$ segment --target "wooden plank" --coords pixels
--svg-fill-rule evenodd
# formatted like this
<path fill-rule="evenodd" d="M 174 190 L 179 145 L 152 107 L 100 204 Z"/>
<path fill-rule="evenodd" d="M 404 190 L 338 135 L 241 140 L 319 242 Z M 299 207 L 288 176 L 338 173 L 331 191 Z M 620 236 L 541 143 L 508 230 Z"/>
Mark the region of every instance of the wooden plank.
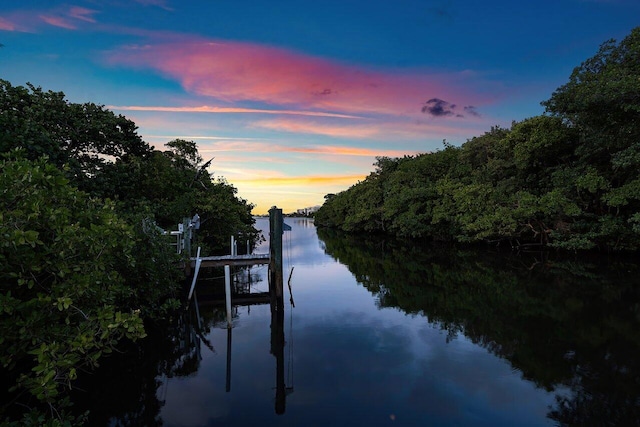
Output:
<path fill-rule="evenodd" d="M 244 266 L 265 264 L 269 263 L 269 254 L 253 254 L 251 255 L 241 255 L 233 256 L 229 255 L 223 256 L 219 256 L 201 257 L 201 268 L 212 267 L 221 267 L 226 265 L 233 266 Z M 191 257 L 191 266 L 195 268 L 196 259 Z"/>

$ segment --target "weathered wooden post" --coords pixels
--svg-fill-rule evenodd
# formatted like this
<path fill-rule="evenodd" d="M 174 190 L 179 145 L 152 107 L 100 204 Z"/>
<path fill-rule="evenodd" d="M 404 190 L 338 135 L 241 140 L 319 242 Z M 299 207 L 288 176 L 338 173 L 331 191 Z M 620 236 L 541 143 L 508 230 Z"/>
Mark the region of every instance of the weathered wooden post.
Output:
<path fill-rule="evenodd" d="M 183 218 L 183 239 L 184 249 L 189 259 L 191 256 L 191 239 L 192 235 L 191 224 L 191 218 Z"/>
<path fill-rule="evenodd" d="M 282 253 L 283 219 L 282 210 L 274 206 L 269 210 L 270 226 L 270 268 L 272 280 L 271 284 L 275 287 L 275 293 L 277 297 L 282 298 L 283 293 L 283 289 L 282 266 L 283 268 Z"/>
<path fill-rule="evenodd" d="M 284 346 L 285 342 L 284 331 L 283 275 L 282 243 L 283 231 L 283 221 L 282 210 L 274 206 L 269 210 L 270 220 L 270 278 L 269 289 L 271 297 L 271 353 L 276 357 L 276 391 L 275 410 L 276 414 L 284 414 L 286 405 L 286 393 L 284 377 Z"/>

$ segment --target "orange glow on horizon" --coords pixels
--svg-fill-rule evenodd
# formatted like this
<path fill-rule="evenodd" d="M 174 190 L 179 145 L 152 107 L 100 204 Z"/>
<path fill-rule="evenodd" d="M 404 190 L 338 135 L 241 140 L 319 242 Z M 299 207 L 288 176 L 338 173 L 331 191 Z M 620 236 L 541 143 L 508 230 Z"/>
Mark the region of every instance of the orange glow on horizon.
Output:
<path fill-rule="evenodd" d="M 238 189 L 238 195 L 256 206 L 252 212 L 257 215 L 265 214 L 271 206 L 275 205 L 283 209 L 285 213 L 290 213 L 303 208 L 322 205 L 325 195 L 342 191 L 364 179 L 367 175 L 345 175 L 340 176 L 276 177 L 253 178 L 245 179 L 235 179 L 229 182 Z"/>
<path fill-rule="evenodd" d="M 365 178 L 367 176 L 358 174 L 357 175 L 335 176 L 320 176 L 298 177 L 263 177 L 265 178 L 234 179 L 233 183 L 248 185 L 260 188 L 271 186 L 291 186 L 314 185 L 334 185 L 352 183 Z"/>

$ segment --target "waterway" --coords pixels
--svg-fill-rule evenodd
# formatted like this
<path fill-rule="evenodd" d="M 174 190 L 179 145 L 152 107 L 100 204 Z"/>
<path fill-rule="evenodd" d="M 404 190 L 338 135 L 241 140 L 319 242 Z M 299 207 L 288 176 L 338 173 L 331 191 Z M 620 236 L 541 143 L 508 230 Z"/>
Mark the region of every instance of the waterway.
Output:
<path fill-rule="evenodd" d="M 238 426 L 427 426 L 636 425 L 640 416 L 640 268 L 634 259 L 574 256 L 562 257 L 553 253 L 506 253 L 486 248 L 472 250 L 439 246 L 417 246 L 371 238 L 351 237 L 317 229 L 309 218 L 284 218 L 293 229 L 284 233 L 285 316 L 277 319 L 267 303 L 233 307 L 232 329 L 228 329 L 224 305 L 212 300 L 222 282 L 220 271 L 212 271 L 196 288 L 197 303 L 173 320 L 168 330 L 152 333 L 141 347 L 110 357 L 76 397 L 79 407 L 91 409 L 89 425 Z M 267 266 L 235 271 L 235 287 L 251 293 L 267 292 Z M 268 231 L 268 220 L 259 218 L 256 226 Z M 268 252 L 264 244 L 255 252 Z"/>

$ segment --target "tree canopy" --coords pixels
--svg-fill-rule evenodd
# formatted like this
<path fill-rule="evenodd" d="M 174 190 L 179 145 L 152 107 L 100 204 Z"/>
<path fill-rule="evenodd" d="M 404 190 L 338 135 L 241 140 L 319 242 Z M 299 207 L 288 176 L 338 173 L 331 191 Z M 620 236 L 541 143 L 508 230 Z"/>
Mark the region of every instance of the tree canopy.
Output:
<path fill-rule="evenodd" d="M 636 28 L 622 42 L 609 41 L 603 44 L 596 55 L 575 68 L 568 83 L 558 88 L 545 103 L 546 114 L 516 122 L 508 129 L 497 127 L 456 147 L 446 143 L 444 149 L 431 153 L 398 159 L 378 158 L 373 172 L 363 181 L 340 193 L 328 197 L 316 216 L 316 224 L 349 231 L 388 233 L 403 237 L 464 242 L 505 242 L 517 246 L 533 244 L 576 250 L 581 249 L 640 250 L 640 79 L 640 28 Z"/>
<path fill-rule="evenodd" d="M 80 369 L 90 369 L 124 340 L 135 340 L 145 336 L 144 322 L 167 315 L 180 304 L 181 273 L 176 266 L 179 259 L 160 227 L 171 231 L 186 218 L 198 214 L 202 220 L 196 243 L 210 253 L 223 251 L 231 234 L 257 242 L 258 235 L 251 212 L 253 205 L 237 196 L 237 190 L 223 178 L 216 178 L 208 171 L 211 161 L 204 163 L 193 141 L 177 140 L 167 142 L 165 150 L 155 150 L 138 135 L 135 123 L 94 103 L 77 104 L 67 101 L 63 93 L 43 90 L 32 85 L 14 87 L 8 81 L 0 80 L 0 255 L 0 377 L 9 389 L 7 400 L 0 407 L 0 421 L 20 425 L 62 424 L 79 420 L 67 413 L 66 391 L 72 387 Z"/>

